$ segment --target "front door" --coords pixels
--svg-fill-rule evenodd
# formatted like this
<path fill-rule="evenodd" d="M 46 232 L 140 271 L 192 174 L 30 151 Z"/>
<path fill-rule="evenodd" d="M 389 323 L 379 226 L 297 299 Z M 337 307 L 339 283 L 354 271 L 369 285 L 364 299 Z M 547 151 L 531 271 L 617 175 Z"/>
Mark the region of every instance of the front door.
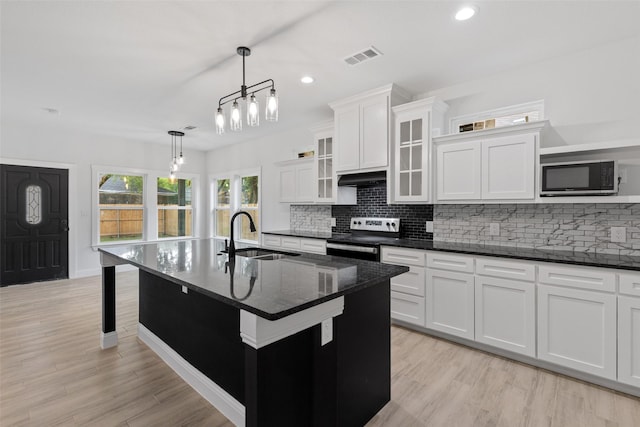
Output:
<path fill-rule="evenodd" d="M 0 168 L 0 224 L 1 228 L 0 247 L 0 286 L 22 283 L 68 278 L 68 170 L 10 165 L 2 164 Z"/>

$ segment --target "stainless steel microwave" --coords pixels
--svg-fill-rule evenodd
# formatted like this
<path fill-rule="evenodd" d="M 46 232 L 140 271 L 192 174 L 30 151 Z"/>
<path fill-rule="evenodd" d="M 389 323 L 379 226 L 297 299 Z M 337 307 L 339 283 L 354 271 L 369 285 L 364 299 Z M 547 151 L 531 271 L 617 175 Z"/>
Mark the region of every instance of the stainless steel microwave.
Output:
<path fill-rule="evenodd" d="M 563 196 L 596 195 L 609 195 L 618 193 L 618 165 L 616 160 L 599 160 L 597 161 L 591 161 L 556 163 L 541 164 L 541 196 Z"/>

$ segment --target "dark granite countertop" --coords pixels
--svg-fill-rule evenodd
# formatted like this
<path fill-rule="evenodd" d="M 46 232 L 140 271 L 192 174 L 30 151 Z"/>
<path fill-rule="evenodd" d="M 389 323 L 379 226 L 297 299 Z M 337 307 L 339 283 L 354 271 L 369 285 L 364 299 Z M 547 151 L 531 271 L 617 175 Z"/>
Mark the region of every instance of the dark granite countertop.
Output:
<path fill-rule="evenodd" d="M 405 272 L 409 268 L 341 257 L 300 253 L 300 255 L 277 260 L 260 260 L 237 256 L 230 275 L 227 254 L 219 254 L 220 243 L 213 239 L 177 240 L 164 242 L 100 248 L 101 252 L 114 256 L 126 262 L 169 281 L 179 284 L 269 320 L 276 320 L 346 294 L 358 291 Z"/>
<path fill-rule="evenodd" d="M 640 271 L 640 257 L 635 256 L 615 255 L 589 252 L 567 251 L 548 249 L 539 249 L 493 245 L 455 243 L 425 240 L 383 238 L 380 243 L 385 246 L 392 246 L 425 250 L 443 251 L 457 253 L 539 261 L 618 269 Z M 265 234 L 276 234 L 300 237 L 310 237 L 302 234 L 311 232 L 302 232 L 295 230 L 284 230 L 276 232 L 265 232 Z M 317 238 L 334 239 L 342 239 L 349 234 L 341 233 L 317 233 Z"/>

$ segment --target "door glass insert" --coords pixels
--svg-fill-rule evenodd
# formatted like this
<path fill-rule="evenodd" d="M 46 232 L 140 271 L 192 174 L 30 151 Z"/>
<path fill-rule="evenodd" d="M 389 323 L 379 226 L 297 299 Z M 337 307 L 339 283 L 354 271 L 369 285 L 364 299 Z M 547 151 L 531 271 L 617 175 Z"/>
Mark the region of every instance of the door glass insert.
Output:
<path fill-rule="evenodd" d="M 26 221 L 28 224 L 35 225 L 39 224 L 42 220 L 42 188 L 37 185 L 29 185 L 26 189 Z"/>

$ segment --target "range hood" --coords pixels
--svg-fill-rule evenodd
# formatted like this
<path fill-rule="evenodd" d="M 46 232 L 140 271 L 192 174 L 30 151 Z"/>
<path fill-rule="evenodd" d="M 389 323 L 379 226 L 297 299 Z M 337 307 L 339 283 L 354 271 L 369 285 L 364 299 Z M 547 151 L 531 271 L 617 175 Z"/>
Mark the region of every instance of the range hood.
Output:
<path fill-rule="evenodd" d="M 378 185 L 386 182 L 386 171 L 378 171 L 374 172 L 360 173 L 344 175 L 340 176 L 338 182 L 338 186 L 369 186 Z"/>

